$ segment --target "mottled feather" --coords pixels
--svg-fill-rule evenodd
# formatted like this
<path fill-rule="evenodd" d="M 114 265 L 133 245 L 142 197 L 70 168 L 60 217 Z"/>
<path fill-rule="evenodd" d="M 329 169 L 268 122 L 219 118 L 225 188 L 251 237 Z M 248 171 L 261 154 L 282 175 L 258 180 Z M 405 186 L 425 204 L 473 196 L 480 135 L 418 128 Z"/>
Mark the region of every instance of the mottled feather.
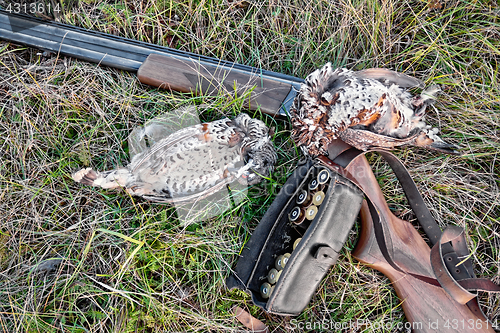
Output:
<path fill-rule="evenodd" d="M 208 123 L 199 124 L 181 129 L 160 140 L 144 151 L 134 156 L 128 166 L 115 170 L 100 172 L 87 168 L 73 174 L 73 179 L 84 184 L 109 188 L 125 188 L 131 195 L 140 196 L 155 202 L 184 202 L 197 200 L 212 194 L 235 180 L 243 184 L 253 185 L 261 181 L 263 177 L 268 177 L 272 171 L 277 158 L 268 130 L 264 123 L 245 114 L 241 114 L 233 120 L 226 118 Z"/>

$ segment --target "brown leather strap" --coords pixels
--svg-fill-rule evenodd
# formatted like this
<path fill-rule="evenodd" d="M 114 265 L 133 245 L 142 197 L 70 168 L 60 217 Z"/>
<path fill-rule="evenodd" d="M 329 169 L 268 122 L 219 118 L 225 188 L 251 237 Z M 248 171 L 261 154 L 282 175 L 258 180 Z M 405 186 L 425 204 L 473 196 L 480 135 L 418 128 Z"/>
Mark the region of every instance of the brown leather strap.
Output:
<path fill-rule="evenodd" d="M 377 210 L 375 206 L 369 196 L 366 196 L 367 201 L 371 216 L 373 221 L 375 238 L 376 238 L 378 246 L 384 257 L 386 261 L 390 264 L 392 268 L 404 274 L 409 275 L 422 281 L 435 286 L 441 286 L 438 280 L 428 276 L 416 274 L 405 270 L 401 268 L 396 264 L 392 258 L 394 257 L 389 249 L 392 249 L 392 245 L 387 245 L 392 243 L 390 237 L 384 230 L 386 223 L 383 223 L 383 220 Z"/>
<path fill-rule="evenodd" d="M 436 276 L 441 285 L 453 299 L 462 304 L 466 304 L 477 296 L 476 292 L 471 294 L 470 290 L 476 290 L 499 293 L 500 291 L 500 286 L 495 285 L 493 282 L 487 279 L 479 278 L 472 278 L 457 280 L 454 278 L 446 266 L 444 257 L 442 251 L 443 244 L 450 242 L 457 245 L 456 249 L 460 256 L 468 256 L 469 252 L 467 248 L 463 248 L 462 244 L 465 244 L 465 237 L 463 228 L 456 226 L 448 226 L 443 233 L 438 243 L 434 245 L 431 251 L 431 265 Z"/>
<path fill-rule="evenodd" d="M 340 154 L 334 161 L 346 167 L 355 159 L 360 156 L 372 151 L 379 153 L 388 163 L 401 184 L 410 205 L 416 216 L 419 223 L 428 237 L 432 245 L 436 244 L 439 240 L 441 236 L 441 230 L 425 204 L 422 197 L 408 171 L 399 159 L 390 152 L 378 149 L 365 152 L 352 148 Z M 443 244 L 443 253 L 446 257 L 445 264 L 452 273 L 453 277 L 458 280 L 475 277 L 473 271 L 471 262 L 469 261 L 462 263 L 451 244 Z M 460 267 L 458 271 L 454 268 Z"/>
<path fill-rule="evenodd" d="M 361 188 L 356 180 L 350 172 L 348 171 L 343 167 L 325 156 L 322 155 L 317 157 L 317 158 L 321 163 L 322 164 L 326 166 L 330 169 L 348 179 L 351 181 L 359 188 L 364 192 L 362 188 Z"/>
<path fill-rule="evenodd" d="M 383 150 L 378 150 L 362 151 L 352 148 L 339 155 L 335 160 L 335 162 L 345 167 L 354 161 L 357 157 L 373 151 L 378 153 L 388 162 L 402 186 L 409 203 L 416 215 L 419 222 L 422 226 L 432 245 L 437 243 L 441 235 L 441 230 L 427 208 L 413 180 L 404 166 L 394 154 Z"/>
<path fill-rule="evenodd" d="M 352 175 L 351 173 L 325 156 L 319 156 L 318 159 L 321 163 L 350 180 L 364 193 L 372 216 L 374 227 L 375 236 L 380 249 L 386 261 L 396 270 L 404 274 L 410 275 L 422 281 L 436 286 L 440 286 L 439 281 L 431 277 L 409 272 L 399 267 L 392 258 L 394 257 L 390 250 L 392 248 L 391 239 L 387 232 L 384 231 L 384 226 L 386 225 L 383 221 L 375 205 L 374 205 L 370 194 L 365 192 Z"/>

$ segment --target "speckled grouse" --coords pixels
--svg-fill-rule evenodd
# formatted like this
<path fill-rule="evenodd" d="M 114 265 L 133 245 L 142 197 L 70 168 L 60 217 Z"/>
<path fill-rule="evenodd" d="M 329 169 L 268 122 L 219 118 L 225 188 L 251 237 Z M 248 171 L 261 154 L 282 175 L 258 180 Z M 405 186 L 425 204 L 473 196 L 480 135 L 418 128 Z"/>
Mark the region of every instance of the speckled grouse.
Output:
<path fill-rule="evenodd" d="M 438 86 L 430 86 L 419 95 L 414 96 L 405 89 L 412 87 L 423 87 L 423 83 L 418 79 L 386 69 L 371 69 L 356 71 L 341 68 L 333 69 L 330 63 L 308 75 L 295 99 L 291 110 L 293 130 L 292 135 L 295 141 L 307 155 L 315 156 L 325 154 L 329 143 L 336 139 L 340 139 L 360 150 L 367 150 L 371 148 L 392 148 L 399 146 L 411 145 L 433 149 L 443 152 L 456 154 L 456 146 L 444 142 L 437 134 L 438 130 L 424 123 L 423 118 L 427 106 L 433 103 L 436 95 L 440 90 Z"/>
<path fill-rule="evenodd" d="M 190 202 L 207 196 L 236 180 L 243 184 L 253 185 L 261 181 L 263 177 L 268 177 L 272 171 L 277 158 L 267 127 L 261 120 L 251 118 L 246 114 L 242 113 L 233 120 L 227 118 L 184 128 L 169 135 L 134 157 L 128 166 L 111 171 L 97 172 L 88 167 L 71 175 L 74 180 L 86 185 L 99 186 L 103 188 L 124 188 L 128 193 L 156 202 Z"/>

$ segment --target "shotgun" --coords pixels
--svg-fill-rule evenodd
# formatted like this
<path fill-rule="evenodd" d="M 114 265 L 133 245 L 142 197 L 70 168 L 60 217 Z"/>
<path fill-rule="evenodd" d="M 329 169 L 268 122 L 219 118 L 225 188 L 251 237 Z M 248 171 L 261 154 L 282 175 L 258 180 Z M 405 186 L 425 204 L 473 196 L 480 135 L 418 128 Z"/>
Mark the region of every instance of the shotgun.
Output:
<path fill-rule="evenodd" d="M 220 94 L 221 89 L 229 94 L 249 94 L 248 105 L 252 110 L 258 110 L 274 116 L 287 116 L 291 104 L 303 79 L 270 71 L 164 47 L 49 21 L 21 14 L 14 14 L 0 9 L 0 39 L 126 71 L 135 72 L 142 83 L 175 91 L 190 92 L 199 95 L 211 95 Z M 469 307 L 455 302 L 443 290 L 427 285 L 422 281 L 403 276 L 398 272 L 393 270 L 380 253 L 380 249 L 374 245 L 373 226 L 367 207 L 364 203 L 361 210 L 362 224 L 362 233 L 354 254 L 359 260 L 382 272 L 390 279 L 403 303 L 403 307 L 408 321 L 418 325 L 412 329 L 417 332 L 446 331 L 446 327 L 439 325 L 439 330 L 433 326 L 436 321 L 451 328 L 455 325 L 472 325 L 473 332 L 493 332 L 492 325 L 480 314 L 472 312 Z M 364 169 L 364 176 L 357 179 L 365 191 L 372 192 L 379 200 L 378 205 L 383 208 L 381 212 L 389 223 L 388 227 L 393 244 L 398 244 L 397 255 L 401 262 L 417 262 L 423 274 L 433 275 L 429 260 L 429 248 L 423 239 L 408 222 L 399 220 L 390 213 L 368 164 L 363 157 L 350 167 Z M 455 331 L 472 331 L 464 329 Z"/>
<path fill-rule="evenodd" d="M 216 95 L 222 92 L 239 96 L 249 94 L 247 105 L 253 110 L 259 110 L 268 114 L 286 116 L 302 80 L 296 77 L 187 52 L 103 33 L 97 32 L 21 14 L 10 13 L 0 8 L 0 39 L 59 54 L 135 73 L 142 83 L 171 90 L 199 95 Z"/>

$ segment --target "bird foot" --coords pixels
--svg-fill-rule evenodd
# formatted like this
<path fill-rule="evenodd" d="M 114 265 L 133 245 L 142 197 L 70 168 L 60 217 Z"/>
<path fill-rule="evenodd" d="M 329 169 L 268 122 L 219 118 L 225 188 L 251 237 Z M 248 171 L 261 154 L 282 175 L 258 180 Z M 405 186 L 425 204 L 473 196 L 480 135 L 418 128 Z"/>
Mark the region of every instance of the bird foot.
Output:
<path fill-rule="evenodd" d="M 72 177 L 74 181 L 79 182 L 85 185 L 94 185 L 94 180 L 96 180 L 98 176 L 96 172 L 91 168 L 86 168 L 81 170 L 80 170 L 72 174 Z"/>

